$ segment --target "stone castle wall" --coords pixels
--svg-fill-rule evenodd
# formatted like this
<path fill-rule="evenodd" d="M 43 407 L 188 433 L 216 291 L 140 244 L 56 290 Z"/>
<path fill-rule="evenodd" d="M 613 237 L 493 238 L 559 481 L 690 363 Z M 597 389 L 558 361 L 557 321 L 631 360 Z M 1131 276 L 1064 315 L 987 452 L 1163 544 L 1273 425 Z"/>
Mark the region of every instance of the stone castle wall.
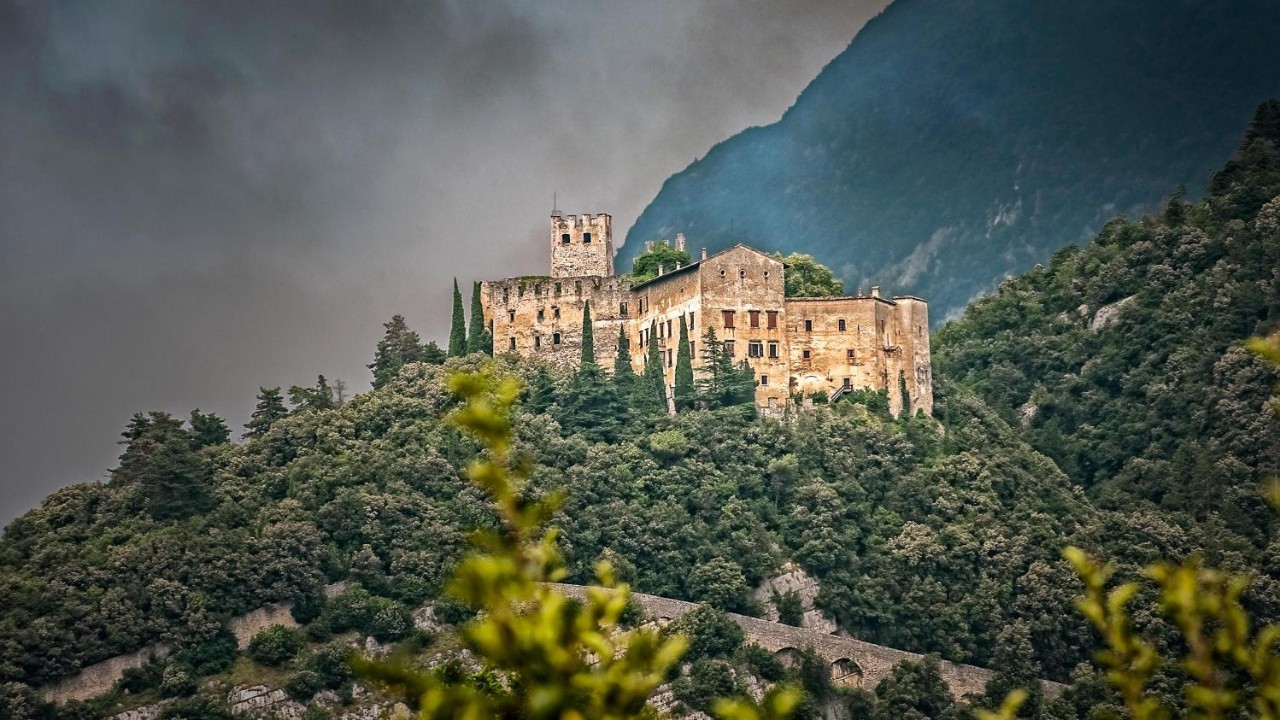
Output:
<path fill-rule="evenodd" d="M 709 326 L 727 346 L 736 362 L 748 360 L 756 377 L 756 404 L 763 414 L 782 415 L 795 396 L 832 395 L 842 388 L 887 390 L 892 414 L 899 414 L 903 406 L 900 378 L 905 381 L 913 411 L 932 412 L 932 378 L 930 365 L 927 303 L 915 297 L 880 298 L 877 291 L 871 297 L 785 298 L 785 267 L 779 259 L 741 244 L 683 267 L 667 268 L 655 279 L 633 286 L 628 278 L 613 275 L 610 217 L 606 215 L 556 215 L 551 217 L 551 275 L 522 277 L 481 283 L 484 313 L 494 338 L 494 350 L 539 357 L 560 368 L 576 368 L 581 356 L 583 305 L 591 303 L 595 356 L 600 366 L 611 369 L 621 331 L 628 341 L 634 372 L 644 373 L 649 345 L 657 345 L 669 397 L 673 392 L 680 318 L 688 324 L 691 356 L 695 370 L 702 366 L 703 336 Z"/>

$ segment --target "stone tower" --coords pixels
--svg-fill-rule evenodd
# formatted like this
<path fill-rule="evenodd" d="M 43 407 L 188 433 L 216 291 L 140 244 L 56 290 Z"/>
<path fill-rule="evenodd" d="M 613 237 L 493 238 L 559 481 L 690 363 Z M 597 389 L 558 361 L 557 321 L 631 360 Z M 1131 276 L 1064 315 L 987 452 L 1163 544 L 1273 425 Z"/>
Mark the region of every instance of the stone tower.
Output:
<path fill-rule="evenodd" d="M 558 277 L 613 276 L 613 251 L 611 227 L 611 218 L 608 214 L 588 215 L 566 215 L 555 211 L 550 219 L 550 276 Z"/>

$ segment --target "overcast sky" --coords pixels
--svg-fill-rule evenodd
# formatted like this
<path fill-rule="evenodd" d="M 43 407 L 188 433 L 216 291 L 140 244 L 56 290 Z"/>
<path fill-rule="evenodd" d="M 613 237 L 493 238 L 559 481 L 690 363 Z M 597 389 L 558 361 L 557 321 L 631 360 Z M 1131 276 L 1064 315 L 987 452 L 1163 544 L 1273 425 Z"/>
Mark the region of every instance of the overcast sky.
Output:
<path fill-rule="evenodd" d="M 196 407 L 223 415 L 239 434 L 260 385 L 310 384 L 319 372 L 365 391 L 373 348 L 391 314 L 402 313 L 425 338 L 446 339 L 452 276 L 464 281 L 546 271 L 545 226 L 554 190 L 565 212 L 610 212 L 618 241 L 664 180 L 716 143 L 748 126 L 775 121 L 825 63 L 839 53 L 886 0 L 422 2 L 31 2 L 0 0 L 0 493 L 0 523 L 6 523 L 61 485 L 102 479 L 118 454 L 117 437 L 133 411 L 155 409 L 184 414 Z"/>

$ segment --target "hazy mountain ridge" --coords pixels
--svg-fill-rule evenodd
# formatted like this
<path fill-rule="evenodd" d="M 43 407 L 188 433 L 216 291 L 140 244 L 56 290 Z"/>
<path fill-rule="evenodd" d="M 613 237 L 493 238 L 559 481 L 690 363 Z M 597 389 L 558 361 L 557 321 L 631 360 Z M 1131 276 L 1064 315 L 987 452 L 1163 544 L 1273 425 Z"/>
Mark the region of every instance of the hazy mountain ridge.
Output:
<path fill-rule="evenodd" d="M 684 231 L 694 246 L 717 248 L 744 241 L 766 249 L 812 253 L 838 271 L 851 286 L 875 284 L 929 298 L 939 321 L 1005 275 L 1023 270 L 1069 242 L 1083 242 L 1114 214 L 1148 212 L 1183 183 L 1196 195 L 1225 156 L 1256 103 L 1280 92 L 1280 83 L 1269 70 L 1280 58 L 1280 6 L 1255 0 L 1231 4 L 1085 1 L 1073 4 L 899 0 L 873 21 L 816 77 L 777 124 L 744 130 L 669 179 L 629 232 L 619 260 L 624 267 L 647 240 Z"/>

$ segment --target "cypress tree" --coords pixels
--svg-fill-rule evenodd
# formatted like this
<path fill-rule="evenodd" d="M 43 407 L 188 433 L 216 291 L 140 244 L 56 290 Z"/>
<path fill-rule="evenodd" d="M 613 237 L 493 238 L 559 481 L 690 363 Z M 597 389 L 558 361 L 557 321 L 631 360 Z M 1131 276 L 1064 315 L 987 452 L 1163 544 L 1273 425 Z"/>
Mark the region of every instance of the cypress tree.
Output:
<path fill-rule="evenodd" d="M 648 346 L 646 364 L 644 370 L 644 375 L 642 395 L 646 401 L 656 403 L 663 411 L 667 408 L 665 382 L 662 364 L 662 356 L 656 340 L 657 336 L 657 325 L 655 320 L 651 324 L 648 334 Z"/>
<path fill-rule="evenodd" d="M 484 319 L 481 295 L 481 282 L 474 282 L 470 312 L 471 312 L 470 323 L 467 341 L 467 349 L 469 353 L 482 352 L 492 355 L 493 351 L 491 335 L 488 330 Z"/>
<path fill-rule="evenodd" d="M 585 367 L 595 365 L 595 358 L 593 328 L 589 304 L 589 300 L 584 303 L 582 326 L 582 336 L 581 367 Z"/>
<path fill-rule="evenodd" d="M 675 384 L 675 404 L 678 410 L 689 410 L 694 407 L 695 387 L 689 344 L 686 318 L 682 314 L 680 322 L 679 344 L 676 351 Z"/>
<path fill-rule="evenodd" d="M 625 332 L 625 328 L 620 326 L 614 363 L 614 376 L 615 382 L 628 382 L 635 376 L 632 367 L 629 346 Z"/>
<path fill-rule="evenodd" d="M 902 403 L 901 410 L 899 417 L 906 418 L 910 418 L 912 413 L 911 408 L 911 401 L 907 383 L 904 371 L 900 370 L 899 375 L 899 390 Z"/>
<path fill-rule="evenodd" d="M 453 289 L 453 311 L 448 352 L 448 357 L 457 357 L 467 354 L 467 343 L 465 321 L 462 299 L 456 278 L 455 277 Z"/>

